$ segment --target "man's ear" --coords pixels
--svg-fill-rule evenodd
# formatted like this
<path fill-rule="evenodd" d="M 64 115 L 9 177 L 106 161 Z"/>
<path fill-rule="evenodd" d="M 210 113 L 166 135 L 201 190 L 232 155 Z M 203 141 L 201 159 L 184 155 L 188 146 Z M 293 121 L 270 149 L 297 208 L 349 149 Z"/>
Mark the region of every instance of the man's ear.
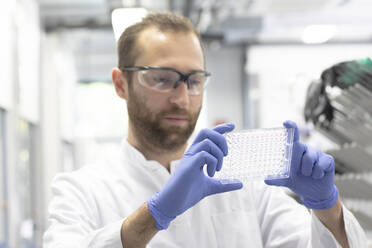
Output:
<path fill-rule="evenodd" d="M 128 98 L 128 82 L 126 78 L 124 76 L 122 72 L 119 68 L 114 68 L 112 71 L 112 80 L 114 84 L 116 92 L 119 97 L 124 99 L 127 100 Z"/>

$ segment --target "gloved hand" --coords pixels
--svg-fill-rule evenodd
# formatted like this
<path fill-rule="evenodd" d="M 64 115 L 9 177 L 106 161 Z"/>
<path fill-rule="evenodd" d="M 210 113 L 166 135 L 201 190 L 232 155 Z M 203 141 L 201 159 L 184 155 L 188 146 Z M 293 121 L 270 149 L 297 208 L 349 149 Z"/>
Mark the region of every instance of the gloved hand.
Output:
<path fill-rule="evenodd" d="M 330 155 L 326 154 L 319 150 L 308 147 L 306 145 L 299 142 L 299 135 L 297 127 L 295 123 L 291 121 L 287 121 L 282 124 L 288 128 L 295 128 L 294 141 L 292 153 L 292 159 L 291 164 L 290 177 L 285 179 L 275 179 L 265 180 L 265 183 L 269 185 L 284 186 L 290 189 L 300 197 L 306 207 L 312 209 L 330 209 L 337 203 L 338 197 L 338 192 L 337 188 L 334 184 L 334 160 Z"/>
<path fill-rule="evenodd" d="M 158 230 L 166 229 L 171 221 L 177 216 L 181 214 L 205 197 L 212 194 L 220 193 L 235 190 L 242 188 L 242 184 L 240 181 L 222 182 L 213 178 L 216 170 L 218 171 L 222 168 L 223 157 L 227 155 L 228 151 L 226 140 L 222 134 L 234 130 L 234 124 L 224 124 L 218 126 L 213 129 L 203 129 L 197 136 L 194 142 L 186 152 L 180 162 L 177 168 L 170 178 L 165 184 L 161 191 L 153 195 L 148 202 L 149 209 L 156 222 L 156 226 Z M 204 175 L 203 166 L 207 164 L 207 172 L 209 176 Z"/>

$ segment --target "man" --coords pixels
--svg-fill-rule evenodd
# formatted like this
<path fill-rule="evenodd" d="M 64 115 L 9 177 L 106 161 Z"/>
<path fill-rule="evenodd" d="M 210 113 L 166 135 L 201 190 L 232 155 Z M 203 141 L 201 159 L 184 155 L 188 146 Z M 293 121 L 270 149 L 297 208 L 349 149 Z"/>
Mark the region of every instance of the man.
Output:
<path fill-rule="evenodd" d="M 310 148 L 299 142 L 297 128 L 293 122 L 287 121 L 283 125 L 296 128 L 290 178 L 245 184 L 238 181 L 222 182 L 212 177 L 223 165 L 223 158 L 228 152 L 226 142 L 222 134 L 233 130 L 233 124 L 225 124 L 201 131 L 187 150 L 187 141 L 195 126 L 202 104 L 203 92 L 209 73 L 205 71 L 205 62 L 199 34 L 187 19 L 171 14 L 150 14 L 140 22 L 126 29 L 118 42 L 119 68 L 113 69 L 112 76 L 117 94 L 127 102 L 129 118 L 128 135 L 117 158 L 112 158 L 72 173 L 57 176 L 53 184 L 54 197 L 50 205 L 50 226 L 44 237 L 45 247 L 230 247 L 337 247 L 366 247 L 366 239 L 362 229 L 349 211 L 342 205 L 333 181 L 334 173 L 333 159 L 320 151 Z M 283 193 L 281 188 L 266 185 L 287 186 L 301 197 L 306 207 L 313 209 L 310 215 L 307 209 Z M 205 165 L 207 174 L 202 171 Z"/>

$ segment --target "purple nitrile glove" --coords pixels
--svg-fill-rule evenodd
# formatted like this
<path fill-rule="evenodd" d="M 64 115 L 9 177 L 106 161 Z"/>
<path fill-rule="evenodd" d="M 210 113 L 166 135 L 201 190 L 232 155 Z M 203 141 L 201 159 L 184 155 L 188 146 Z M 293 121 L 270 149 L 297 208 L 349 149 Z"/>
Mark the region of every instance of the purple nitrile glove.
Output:
<path fill-rule="evenodd" d="M 174 218 L 181 214 L 205 197 L 209 195 L 235 190 L 242 188 L 242 184 L 240 181 L 222 182 L 213 178 L 216 170 L 219 171 L 222 167 L 223 157 L 227 155 L 228 149 L 225 138 L 222 134 L 234 130 L 234 124 L 223 124 L 211 129 L 203 129 L 197 136 L 190 148 L 186 151 L 177 168 L 163 187 L 161 191 L 156 193 L 149 199 L 148 204 L 150 211 L 156 222 L 156 226 L 158 230 L 166 229 Z M 208 176 L 205 175 L 203 169 L 204 165 L 207 165 L 207 170 Z"/>
<path fill-rule="evenodd" d="M 330 155 L 326 154 L 319 150 L 308 147 L 299 141 L 299 135 L 297 127 L 295 123 L 291 121 L 286 121 L 282 124 L 287 128 L 295 128 L 294 140 L 292 154 L 290 177 L 283 179 L 271 179 L 265 180 L 265 183 L 269 185 L 283 186 L 287 187 L 300 196 L 305 206 L 311 209 L 330 209 L 338 202 L 338 192 L 337 188 L 334 184 L 334 160 Z"/>

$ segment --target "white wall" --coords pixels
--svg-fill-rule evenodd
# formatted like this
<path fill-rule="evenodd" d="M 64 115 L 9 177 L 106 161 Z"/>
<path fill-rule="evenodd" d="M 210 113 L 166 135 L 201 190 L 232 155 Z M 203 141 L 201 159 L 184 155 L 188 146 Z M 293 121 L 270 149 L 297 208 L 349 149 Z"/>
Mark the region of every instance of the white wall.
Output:
<path fill-rule="evenodd" d="M 207 127 L 213 127 L 215 123 L 220 121 L 233 122 L 236 126 L 236 130 L 242 129 L 243 125 L 243 109 L 242 86 L 243 60 L 244 52 L 241 47 L 220 47 L 214 48 L 211 46 L 206 48 L 206 55 L 207 69 L 212 75 L 209 83 L 206 89 L 207 98 L 204 104 L 207 109 Z"/>
<path fill-rule="evenodd" d="M 15 36 L 13 31 L 14 27 L 15 0 L 11 1 L 5 1 L 2 5 L 0 9 L 0 29 L 2 33 L 2 36 L 0 40 L 0 55 L 1 53 L 0 62 L 0 66 L 1 70 L 0 77 L 0 106 L 5 108 L 7 107 L 11 107 L 12 101 L 13 92 L 12 83 L 14 77 L 13 73 L 13 69 L 14 59 L 12 52 L 14 51 L 14 44 Z"/>
<path fill-rule="evenodd" d="M 18 96 L 18 104 L 19 112 L 22 118 L 34 123 L 37 123 L 39 118 L 39 107 L 40 63 L 40 38 L 41 30 L 39 18 L 39 8 L 36 0 L 19 0 L 17 6 L 16 20 L 17 28 L 17 46 L 18 58 L 17 62 L 18 70 L 17 74 L 19 87 L 17 92 Z"/>
<path fill-rule="evenodd" d="M 41 62 L 42 72 L 41 76 L 40 109 L 41 116 L 40 117 L 40 140 L 41 162 L 42 167 L 40 173 L 42 178 L 39 187 L 42 192 L 42 198 L 39 203 L 40 210 L 42 213 L 42 217 L 39 224 L 41 225 L 40 229 L 45 230 L 47 223 L 47 209 L 49 201 L 51 197 L 50 185 L 52 179 L 61 167 L 61 141 L 60 120 L 59 95 L 61 84 L 59 80 L 59 68 L 64 67 L 63 63 L 58 63 L 58 53 L 62 53 L 58 35 L 44 35 L 41 43 L 43 48 Z M 41 242 L 41 233 L 39 238 Z"/>

